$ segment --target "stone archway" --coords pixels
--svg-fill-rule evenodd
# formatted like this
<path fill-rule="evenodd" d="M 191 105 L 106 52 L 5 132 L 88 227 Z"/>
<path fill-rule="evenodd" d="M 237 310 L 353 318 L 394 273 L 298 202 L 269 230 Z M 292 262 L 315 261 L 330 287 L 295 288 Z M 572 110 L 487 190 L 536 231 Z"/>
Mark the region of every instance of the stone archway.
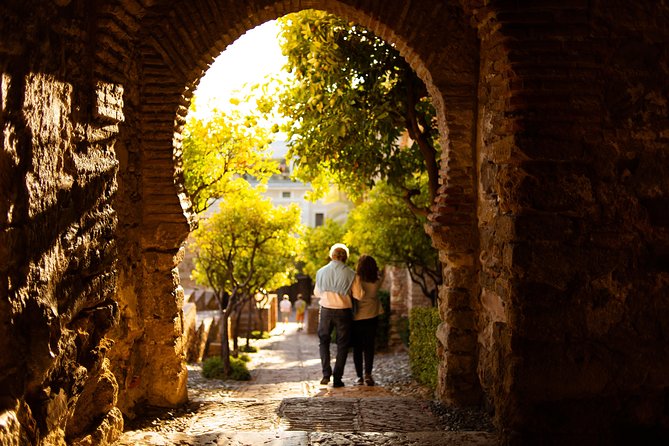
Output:
<path fill-rule="evenodd" d="M 613 325 L 622 322 L 631 338 L 639 340 L 659 334 L 652 329 L 637 337 L 632 327 L 649 316 L 641 304 L 629 301 L 631 283 L 641 288 L 654 306 L 662 293 L 663 249 L 651 248 L 638 228 L 645 227 L 653 241 L 667 246 L 662 234 L 666 186 L 654 191 L 654 183 L 627 188 L 614 172 L 620 168 L 630 176 L 652 156 L 661 156 L 654 136 L 662 126 L 662 91 L 651 61 L 631 61 L 635 68 L 620 76 L 591 59 L 616 60 L 628 53 L 626 38 L 643 33 L 649 41 L 634 48 L 649 57 L 667 58 L 655 45 L 667 37 L 652 21 L 644 28 L 642 19 L 667 13 L 634 8 L 629 21 L 615 19 L 603 5 L 538 5 L 524 12 L 512 7 L 475 7 L 469 2 L 445 2 L 432 5 L 428 15 L 418 5 L 374 2 L 361 5 L 330 1 L 299 4 L 267 2 L 208 11 L 216 24 L 198 18 L 199 3 L 190 3 L 184 10 L 155 7 L 141 22 L 148 34 L 141 51 L 153 81 L 140 91 L 173 106 L 161 121 L 155 109 L 146 118 L 152 128 L 173 126 L 177 135 L 191 86 L 211 57 L 207 49 L 218 51 L 245 29 L 303 6 L 322 9 L 356 20 L 397 45 L 427 85 L 438 107 L 444 153 L 441 192 L 428 227 L 446 265 L 442 303 L 440 396 L 458 404 L 477 402 L 484 394 L 511 438 L 551 430 L 578 436 L 587 433 L 591 422 L 599 429 L 610 429 L 617 419 L 637 418 L 651 424 L 661 419 L 654 415 L 631 415 L 649 406 L 656 413 L 665 381 L 655 379 L 648 394 L 628 408 L 620 402 L 641 392 L 635 385 L 624 385 L 622 375 L 639 375 L 643 366 L 629 365 L 623 373 L 602 372 L 619 358 L 632 358 L 633 350 L 618 342 Z M 624 240 L 622 253 L 611 258 L 608 244 L 617 245 L 599 230 L 601 222 Z M 634 82 L 645 84 L 644 96 L 657 104 L 653 112 L 639 110 Z M 612 130 L 625 122 L 625 116 L 649 132 L 645 137 L 629 126 L 630 136 L 622 136 Z M 614 140 L 623 145 L 649 147 L 646 156 L 635 150 L 624 154 L 602 142 Z M 600 72 L 626 92 L 621 98 L 597 77 Z M 621 199 L 619 211 L 600 213 L 595 208 Z M 616 389 L 612 394 L 591 395 L 604 381 Z M 551 412 L 566 420 L 561 427 L 551 427 Z M 220 23 L 230 23 L 228 34 L 218 41 Z M 609 38 L 608 29 L 620 34 L 602 48 L 600 39 Z M 632 211 L 620 224 L 614 216 L 624 209 Z M 166 148 L 169 141 L 166 131 L 157 147 Z M 620 273 L 631 260 L 635 273 Z M 207 29 L 206 33 L 188 34 L 184 29 Z M 564 374 L 571 385 L 555 385 Z M 617 166 L 611 168 L 607 156 L 614 156 Z M 654 272 L 646 279 L 646 262 Z M 203 27 L 189 26 L 190 17 Z M 537 380 L 536 374 L 555 378 Z M 651 369 L 664 370 L 664 363 Z M 646 353 L 644 363 L 653 361 Z"/>
<path fill-rule="evenodd" d="M 511 2 L 441 1 L 437 2 L 375 1 L 156 1 L 8 0 L 0 5 L 0 124 L 4 130 L 0 161 L 0 350 L 0 396 L 1 438 L 3 442 L 111 441 L 122 421 L 118 406 L 130 412 L 136 404 L 174 405 L 184 400 L 184 371 L 180 356 L 180 290 L 175 270 L 181 241 L 191 227 L 175 178 L 175 155 L 189 97 L 207 62 L 252 26 L 302 8 L 320 8 L 362 23 L 398 47 L 429 88 L 438 109 L 443 148 L 442 190 L 427 226 L 446 266 L 442 304 L 440 397 L 462 405 L 483 399 L 493 407 L 506 442 L 533 444 L 555 434 L 566 441 L 598 443 L 641 433 L 661 436 L 669 430 L 667 407 L 668 372 L 669 208 L 666 79 L 669 72 L 669 8 L 661 2 L 537 2 L 522 8 Z M 169 393 L 156 381 L 158 377 L 174 384 Z"/>
<path fill-rule="evenodd" d="M 169 339 L 177 343 L 178 334 L 169 332 L 179 328 L 180 291 L 177 283 L 169 279 L 177 262 L 177 252 L 188 229 L 184 206 L 176 197 L 181 192 L 173 185 L 180 173 L 170 169 L 178 158 L 179 140 L 189 101 L 196 84 L 215 55 L 240 35 L 240 31 L 232 31 L 239 22 L 249 29 L 268 20 L 301 8 L 278 2 L 260 9 L 251 6 L 229 13 L 222 4 L 219 11 L 211 11 L 209 5 L 194 2 L 173 7 L 155 7 L 143 17 L 139 39 L 142 43 L 135 62 L 141 82 L 137 84 L 138 106 L 133 115 L 136 122 L 141 148 L 135 149 L 143 159 L 135 169 L 141 172 L 142 222 L 141 240 L 136 250 L 145 260 L 138 260 L 144 273 L 127 282 L 132 298 L 127 308 L 130 319 L 140 312 L 130 307 L 152 308 L 153 317 L 136 318 L 138 339 L 131 335 L 118 339 L 117 355 L 112 351 L 112 363 L 124 366 L 116 371 L 124 383 L 133 387 L 122 393 L 121 404 L 130 410 L 136 401 L 177 404 L 185 397 L 185 384 L 179 369 L 182 359 L 173 344 L 162 345 L 157 339 Z M 324 9 L 363 24 L 384 38 L 396 44 L 427 84 L 439 110 L 440 128 L 444 150 L 444 197 L 435 209 L 431 227 L 437 241 L 443 240 L 437 235 L 446 228 L 466 233 L 466 237 L 448 245 L 449 270 L 457 270 L 444 296 L 441 312 L 450 329 L 444 331 L 442 354 L 451 367 L 445 367 L 439 390 L 450 402 L 473 404 L 481 397 L 476 375 L 477 351 L 473 306 L 476 248 L 474 156 L 478 51 L 474 30 L 469 26 L 461 8 L 456 4 L 435 9 L 439 14 L 430 16 L 452 31 L 442 41 L 441 51 L 444 55 L 435 71 L 439 77 L 430 74 L 418 50 L 413 50 L 401 33 L 425 26 L 421 13 L 398 15 L 399 11 L 389 11 L 375 18 L 372 11 L 357 10 L 337 2 L 313 2 L 308 6 Z M 164 349 L 162 358 L 172 357 L 171 364 L 151 362 L 145 355 L 155 352 L 157 345 Z M 441 215 L 453 216 L 452 207 L 455 202 L 460 208 L 454 221 L 442 220 Z M 164 388 L 184 389 L 179 395 L 167 396 Z M 207 17 L 221 19 L 214 24 L 203 19 L 202 11 L 208 11 Z M 420 37 L 414 36 L 414 45 L 425 45 Z M 153 332 L 153 337 L 141 337 L 142 332 Z M 160 266 L 151 270 L 147 269 L 152 262 Z M 130 364 L 126 358 L 132 358 L 137 364 Z M 121 290 L 126 283 L 122 274 Z M 463 264 L 462 256 L 471 259 Z M 145 354 L 128 354 L 140 350 Z M 435 43 L 435 37 L 425 40 Z M 147 387 L 141 384 L 143 375 Z"/>

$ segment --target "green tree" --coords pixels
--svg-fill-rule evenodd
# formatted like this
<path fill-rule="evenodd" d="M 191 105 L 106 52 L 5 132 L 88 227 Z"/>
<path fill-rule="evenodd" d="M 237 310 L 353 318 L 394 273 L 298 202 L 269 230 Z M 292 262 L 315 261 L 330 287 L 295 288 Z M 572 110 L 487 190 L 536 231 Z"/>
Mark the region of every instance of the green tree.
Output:
<path fill-rule="evenodd" d="M 346 231 L 345 226 L 333 220 L 328 218 L 322 226 L 307 228 L 302 238 L 299 261 L 300 260 L 302 264 L 302 272 L 307 275 L 313 278 L 317 270 L 329 261 L 329 249 L 335 243 L 343 241 Z"/>
<path fill-rule="evenodd" d="M 410 182 L 415 173 L 427 172 L 429 197 L 433 199 L 437 194 L 439 165 L 436 146 L 438 133 L 434 126 L 434 113 L 425 86 L 394 47 L 384 42 L 367 29 L 320 11 L 307 10 L 280 18 L 282 26 L 281 46 L 289 61 L 286 68 L 293 76 L 293 81 L 284 83 L 278 95 L 260 100 L 260 108 L 266 111 L 273 105 L 274 98 L 278 97 L 278 110 L 288 121 L 282 127 L 289 137 L 290 155 L 296 158 L 295 177 L 312 184 L 323 193 L 332 181 L 354 198 L 359 197 L 377 181 L 384 180 L 401 191 L 403 200 L 414 213 L 427 215 L 428 207 L 419 205 L 414 199 L 419 193 Z"/>
<path fill-rule="evenodd" d="M 268 131 L 257 125 L 257 119 L 251 115 L 242 117 L 237 113 L 228 113 L 214 111 L 213 115 L 207 119 L 197 117 L 195 113 L 191 113 L 184 130 L 183 153 L 182 155 L 185 187 L 188 192 L 194 211 L 200 213 L 208 208 L 217 198 L 221 198 L 227 193 L 233 193 L 248 186 L 243 176 L 250 175 L 262 181 L 277 171 L 277 166 L 270 160 Z"/>
<path fill-rule="evenodd" d="M 360 252 L 372 255 L 381 264 L 407 267 L 413 282 L 419 285 L 424 295 L 429 298 L 434 306 L 437 296 L 436 286 L 442 283 L 442 270 L 437 251 L 432 247 L 430 238 L 424 231 L 425 217 L 412 213 L 403 203 L 400 191 L 386 183 L 378 182 L 363 202 L 350 212 L 347 223 L 347 232 L 344 239 L 347 244 L 354 246 Z M 417 190 L 423 189 L 423 193 L 416 197 L 417 203 L 424 203 L 428 200 L 424 185 L 425 181 L 424 176 L 416 176 L 413 185 Z"/>
<path fill-rule="evenodd" d="M 221 355 L 226 373 L 230 373 L 228 327 L 228 321 L 255 293 L 264 289 L 273 289 L 289 283 L 294 267 L 297 245 L 296 235 L 300 228 L 300 211 L 297 206 L 285 207 L 274 207 L 268 199 L 263 198 L 258 190 L 247 187 L 227 195 L 221 202 L 219 211 L 210 218 L 203 221 L 194 234 L 196 257 L 194 276 L 195 281 L 213 288 L 221 309 Z"/>

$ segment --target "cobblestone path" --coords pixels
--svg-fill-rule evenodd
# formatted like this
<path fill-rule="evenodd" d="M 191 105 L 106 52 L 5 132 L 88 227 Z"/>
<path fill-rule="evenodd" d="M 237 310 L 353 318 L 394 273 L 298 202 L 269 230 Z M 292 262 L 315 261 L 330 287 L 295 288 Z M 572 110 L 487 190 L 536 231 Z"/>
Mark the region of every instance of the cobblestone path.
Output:
<path fill-rule="evenodd" d="M 429 399 L 398 396 L 384 385 L 382 376 L 375 377 L 378 385 L 371 387 L 353 385 L 355 376 L 351 355 L 347 364 L 343 388 L 319 385 L 321 376 L 317 336 L 296 330 L 295 324 L 289 324 L 284 334 L 280 331 L 284 328 L 279 323 L 279 331 L 269 339 L 253 342 L 262 350 L 251 355 L 252 380 L 247 382 L 203 380 L 197 367 L 189 367 L 189 410 L 171 418 L 169 422 L 159 422 L 126 431 L 119 442 L 119 446 L 142 445 L 235 445 L 309 446 L 370 445 L 416 446 L 429 445 L 458 445 L 491 446 L 497 444 L 495 435 L 489 432 L 448 430 L 433 411 Z"/>

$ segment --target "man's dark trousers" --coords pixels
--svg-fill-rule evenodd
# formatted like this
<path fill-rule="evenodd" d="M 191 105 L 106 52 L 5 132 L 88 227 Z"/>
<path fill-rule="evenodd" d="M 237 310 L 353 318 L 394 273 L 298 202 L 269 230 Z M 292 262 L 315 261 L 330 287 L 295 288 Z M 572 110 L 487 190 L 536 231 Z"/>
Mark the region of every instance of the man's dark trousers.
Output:
<path fill-rule="evenodd" d="M 321 360 L 323 377 L 326 378 L 333 377 L 335 382 L 342 379 L 350 342 L 352 322 L 352 309 L 333 309 L 321 307 L 318 331 L 320 356 Z M 332 329 L 336 329 L 336 340 L 337 348 L 334 372 L 330 364 L 330 350 Z"/>

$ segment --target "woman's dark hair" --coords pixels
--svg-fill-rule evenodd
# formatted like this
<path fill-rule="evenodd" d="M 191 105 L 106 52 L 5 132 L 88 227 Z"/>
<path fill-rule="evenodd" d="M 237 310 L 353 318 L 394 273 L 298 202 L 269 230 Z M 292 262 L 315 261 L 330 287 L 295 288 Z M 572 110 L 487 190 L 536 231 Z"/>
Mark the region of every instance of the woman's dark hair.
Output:
<path fill-rule="evenodd" d="M 379 278 L 379 270 L 376 262 L 374 258 L 368 255 L 363 254 L 360 257 L 357 264 L 356 273 L 360 276 L 363 281 L 370 283 L 376 282 Z"/>

